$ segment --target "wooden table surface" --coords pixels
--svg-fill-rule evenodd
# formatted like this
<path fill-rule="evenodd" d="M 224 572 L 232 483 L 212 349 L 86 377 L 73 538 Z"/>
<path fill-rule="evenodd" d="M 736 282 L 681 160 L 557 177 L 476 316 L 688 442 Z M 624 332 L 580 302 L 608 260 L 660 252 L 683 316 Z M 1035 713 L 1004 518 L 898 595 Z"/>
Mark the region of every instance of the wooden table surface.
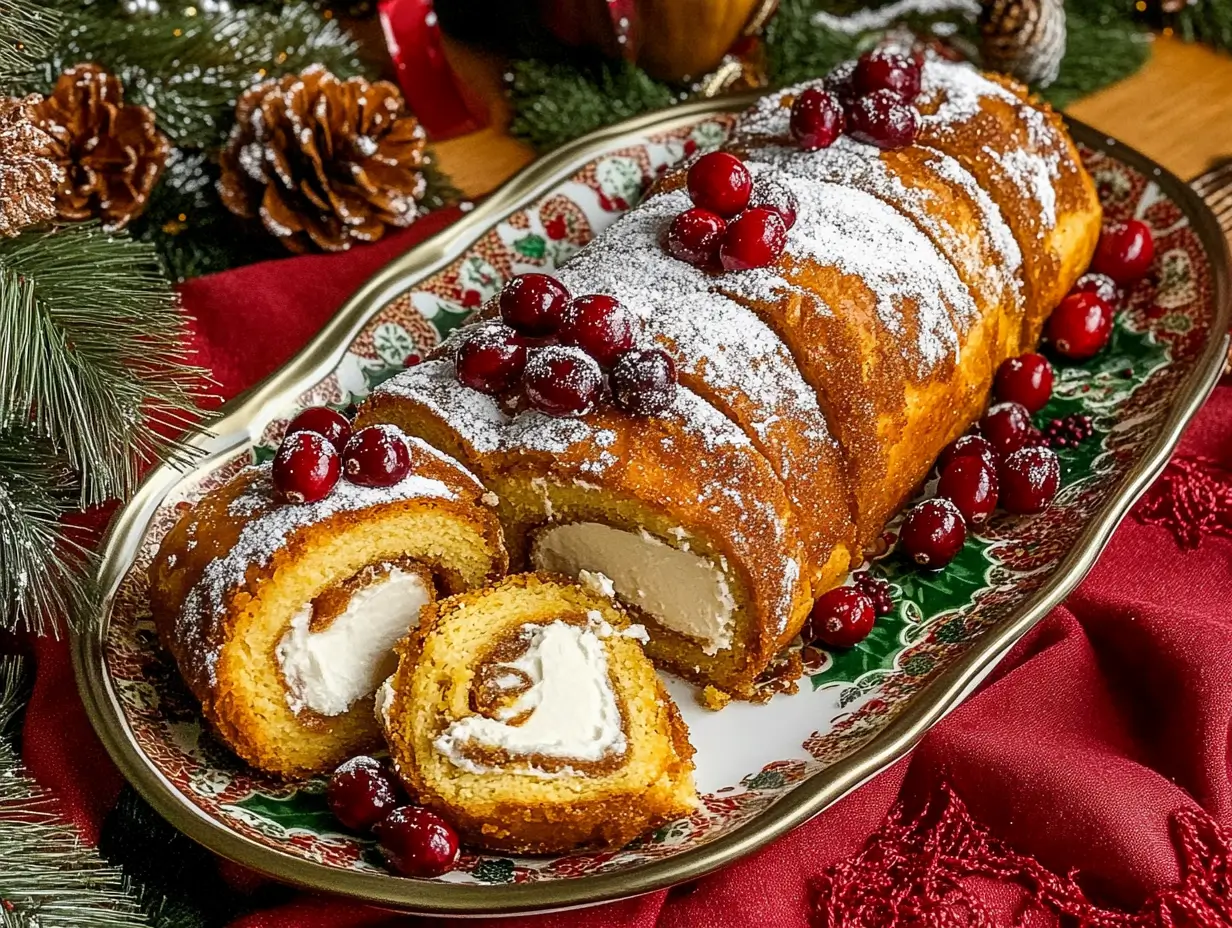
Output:
<path fill-rule="evenodd" d="M 1080 101 L 1067 110 L 1076 117 L 1138 149 L 1183 178 L 1190 178 L 1207 169 L 1216 158 L 1232 156 L 1232 56 L 1170 38 L 1155 39 L 1150 61 L 1139 73 Z M 498 57 L 452 42 L 446 46 L 451 61 L 464 80 L 488 102 L 492 119 L 489 128 L 435 145 L 440 166 L 469 198 L 489 193 L 535 157 L 532 149 L 507 134 L 509 111 L 501 91 L 502 62 Z"/>

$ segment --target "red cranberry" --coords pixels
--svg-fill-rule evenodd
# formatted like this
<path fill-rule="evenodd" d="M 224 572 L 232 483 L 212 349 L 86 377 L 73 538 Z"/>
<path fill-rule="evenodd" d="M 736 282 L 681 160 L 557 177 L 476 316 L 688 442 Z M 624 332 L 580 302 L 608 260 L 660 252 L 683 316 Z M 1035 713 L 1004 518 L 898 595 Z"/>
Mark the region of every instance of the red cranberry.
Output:
<path fill-rule="evenodd" d="M 634 318 L 616 298 L 602 294 L 591 294 L 574 298 L 566 308 L 558 333 L 560 344 L 578 346 L 605 368 L 610 368 L 622 354 L 632 348 L 634 343 Z"/>
<path fill-rule="evenodd" d="M 786 228 L 790 229 L 795 223 L 799 208 L 798 199 L 788 186 L 781 181 L 769 178 L 761 178 L 756 182 L 750 202 L 750 207 L 765 207 L 778 213 Z"/>
<path fill-rule="evenodd" d="M 492 323 L 476 327 L 458 347 L 455 357 L 457 379 L 467 387 L 489 395 L 495 395 L 506 391 L 518 381 L 526 362 L 526 348 L 514 330 L 500 323 Z"/>
<path fill-rule="evenodd" d="M 998 495 L 998 482 L 996 469 L 977 456 L 969 455 L 955 458 L 941 473 L 937 491 L 938 496 L 953 502 L 969 525 L 978 526 L 986 522 L 996 508 Z"/>
<path fill-rule="evenodd" d="M 1101 233 L 1091 265 L 1092 270 L 1110 276 L 1117 284 L 1127 285 L 1147 275 L 1154 257 L 1154 243 L 1150 228 L 1140 220 L 1132 219 L 1126 222 L 1105 227 Z"/>
<path fill-rule="evenodd" d="M 951 561 L 962 548 L 966 538 L 966 527 L 960 510 L 948 499 L 938 498 L 925 501 L 915 506 L 908 514 L 900 531 L 900 539 L 908 555 L 918 564 L 935 569 L 943 567 Z"/>
<path fill-rule="evenodd" d="M 834 94 L 826 90 L 810 87 L 799 94 L 793 102 L 790 113 L 789 127 L 792 137 L 803 151 L 812 151 L 828 147 L 834 143 L 845 129 L 845 119 L 842 101 Z"/>
<path fill-rule="evenodd" d="M 677 383 L 677 371 L 672 358 L 660 348 L 650 348 L 630 351 L 621 356 L 613 368 L 611 374 L 612 397 L 616 406 L 635 415 L 649 416 L 658 414 L 671 405 L 675 395 Z"/>
<path fill-rule="evenodd" d="M 315 432 L 303 431 L 289 435 L 285 438 L 272 463 L 271 478 L 275 488 L 284 501 L 297 504 L 312 503 L 327 497 L 337 483 L 341 469 L 340 456 L 327 437 Z"/>
<path fill-rule="evenodd" d="M 1057 353 L 1068 359 L 1075 360 L 1089 359 L 1099 352 L 1108 342 L 1113 327 L 1114 313 L 1108 304 L 1093 293 L 1073 293 L 1066 297 L 1048 319 L 1046 331 L 1047 336 Z"/>
<path fill-rule="evenodd" d="M 1036 353 L 1026 353 L 1015 358 L 1008 359 L 1001 364 L 996 374 L 994 391 L 999 400 L 1019 403 L 1032 413 L 1040 411 L 1047 403 L 1051 396 L 1054 377 L 1052 367 L 1045 357 Z"/>
<path fill-rule="evenodd" d="M 893 91 L 879 90 L 857 100 L 850 108 L 847 115 L 850 135 L 860 141 L 885 149 L 896 149 L 906 147 L 914 142 L 918 131 L 918 112 Z"/>
<path fill-rule="evenodd" d="M 866 594 L 873 601 L 875 612 L 878 617 L 890 614 L 894 608 L 893 595 L 889 583 L 884 579 L 865 571 L 855 574 L 854 583 L 857 589 Z"/>
<path fill-rule="evenodd" d="M 921 68 L 913 58 L 888 49 L 876 49 L 863 54 L 858 61 L 853 76 L 856 90 L 864 94 L 871 94 L 881 90 L 894 92 L 907 102 L 911 102 L 920 93 L 922 75 Z"/>
<path fill-rule="evenodd" d="M 380 424 L 367 427 L 357 432 L 348 443 L 344 452 L 343 470 L 349 482 L 365 487 L 390 487 L 400 482 L 409 472 L 411 465 L 410 450 L 402 432 L 392 425 Z"/>
<path fill-rule="evenodd" d="M 711 263 L 717 256 L 719 246 L 726 228 L 726 221 L 717 214 L 698 207 L 693 207 L 682 212 L 673 219 L 667 231 L 665 246 L 668 253 L 678 259 L 694 265 L 702 266 Z"/>
<path fill-rule="evenodd" d="M 403 806 L 394 810 L 374 827 L 374 832 L 380 851 L 391 868 L 401 875 L 413 877 L 434 877 L 449 871 L 455 866 L 460 853 L 459 840 L 455 830 L 439 816 L 429 810 L 412 806 Z"/>
<path fill-rule="evenodd" d="M 787 229 L 778 212 L 764 207 L 754 207 L 746 210 L 730 223 L 720 248 L 720 262 L 726 271 L 746 270 L 770 265 L 776 262 L 786 246 Z"/>
<path fill-rule="evenodd" d="M 838 98 L 845 108 L 855 101 L 860 95 L 855 85 L 855 72 L 856 62 L 849 60 L 838 64 L 825 78 L 823 82 L 824 88 Z"/>
<path fill-rule="evenodd" d="M 349 420 L 339 412 L 323 406 L 305 408 L 291 421 L 286 430 L 286 435 L 304 431 L 317 433 L 323 436 L 339 451 L 343 449 L 351 434 L 351 425 Z"/>
<path fill-rule="evenodd" d="M 952 461 L 965 456 L 972 456 L 984 461 L 987 465 L 995 470 L 997 465 L 998 457 L 991 443 L 982 436 L 969 434 L 961 436 L 944 449 L 937 462 L 938 472 L 943 471 Z"/>
<path fill-rule="evenodd" d="M 1122 296 L 1119 286 L 1112 278 L 1105 274 L 1089 272 L 1080 277 L 1069 293 L 1086 292 L 1093 293 L 1105 301 L 1111 307 L 1115 309 L 1120 303 Z"/>
<path fill-rule="evenodd" d="M 996 455 L 1002 457 L 1015 451 L 1029 443 L 1032 437 L 1033 425 L 1028 410 L 1017 402 L 1003 402 L 991 407 L 979 423 L 981 435 L 987 440 Z"/>
<path fill-rule="evenodd" d="M 734 216 L 747 206 L 752 190 L 752 178 L 747 168 L 739 158 L 727 152 L 712 152 L 702 157 L 689 168 L 687 176 L 687 187 L 694 204 L 726 218 Z"/>
<path fill-rule="evenodd" d="M 342 825 L 356 831 L 364 831 L 376 825 L 398 805 L 400 791 L 396 780 L 387 768 L 372 756 L 357 756 L 345 762 L 334 771 L 328 783 L 326 795 L 328 807 Z"/>
<path fill-rule="evenodd" d="M 1060 482 L 1060 464 L 1055 452 L 1048 448 L 1038 446 L 1023 448 L 1008 456 L 1002 463 L 1000 474 L 1000 503 L 1006 511 L 1016 514 L 1037 513 L 1046 507 L 1055 496 Z"/>
<path fill-rule="evenodd" d="M 560 323 L 562 314 L 570 298 L 568 291 L 561 283 L 551 276 L 539 273 L 525 273 L 515 277 L 504 286 L 499 297 L 499 305 L 502 318 L 507 324 L 520 333 L 534 336 L 551 335 Z"/>
<path fill-rule="evenodd" d="M 853 586 L 842 586 L 830 590 L 817 599 L 812 610 L 809 629 L 810 638 L 829 647 L 851 647 L 863 640 L 872 629 L 876 618 L 875 604 L 870 596 Z"/>
<path fill-rule="evenodd" d="M 579 348 L 564 346 L 549 346 L 531 351 L 523 376 L 523 385 L 528 401 L 533 408 L 549 415 L 562 416 L 582 415 L 591 411 L 599 397 L 602 385 L 602 372 L 596 360 Z"/>

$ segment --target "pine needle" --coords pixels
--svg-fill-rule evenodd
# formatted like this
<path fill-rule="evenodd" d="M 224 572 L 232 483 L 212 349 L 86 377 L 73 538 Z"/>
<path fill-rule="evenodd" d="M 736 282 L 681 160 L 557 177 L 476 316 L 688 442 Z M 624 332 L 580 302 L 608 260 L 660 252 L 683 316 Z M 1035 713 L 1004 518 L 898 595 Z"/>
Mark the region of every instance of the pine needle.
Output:
<path fill-rule="evenodd" d="M 61 18 L 58 11 L 37 0 L 0 0 L 0 89 L 7 88 L 9 84 L 27 74 L 41 61 L 51 55 L 61 28 Z"/>
<path fill-rule="evenodd" d="M 52 798 L 25 773 L 10 738 L 27 691 L 24 664 L 20 658 L 0 655 L 0 902 L 0 926 L 28 928 L 147 928 L 152 924 L 120 870 L 106 864 L 96 851 L 83 843 L 74 829 L 60 816 Z"/>
<path fill-rule="evenodd" d="M 81 479 L 80 504 L 86 506 L 130 494 L 143 467 L 165 457 L 183 464 L 189 453 L 177 436 L 196 422 L 206 373 L 188 364 L 187 328 L 174 293 L 150 245 L 101 232 L 95 224 L 84 224 L 49 233 L 28 233 L 0 243 L 0 428 L 30 427 L 56 443 Z"/>

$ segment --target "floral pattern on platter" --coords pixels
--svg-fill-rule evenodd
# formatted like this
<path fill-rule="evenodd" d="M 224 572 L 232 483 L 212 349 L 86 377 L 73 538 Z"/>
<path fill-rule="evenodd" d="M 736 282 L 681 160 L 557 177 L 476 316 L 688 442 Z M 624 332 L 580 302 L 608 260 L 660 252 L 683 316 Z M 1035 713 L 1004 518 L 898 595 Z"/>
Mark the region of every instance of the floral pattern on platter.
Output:
<path fill-rule="evenodd" d="M 700 810 L 622 850 L 542 859 L 467 854 L 450 880 L 489 883 L 568 879 L 624 869 L 706 843 L 753 818 L 798 786 L 874 737 L 939 673 L 1047 581 L 1089 521 L 1153 441 L 1210 334 L 1212 281 L 1207 257 L 1180 209 L 1147 178 L 1106 154 L 1083 151 L 1111 219 L 1137 216 L 1155 230 L 1159 278 L 1139 282 L 1128 295 L 1109 350 L 1088 365 L 1059 367 L 1057 388 L 1044 418 L 1082 411 L 1093 416 L 1095 436 L 1076 449 L 1062 449 L 1063 489 L 1055 506 L 1035 517 L 998 517 L 972 538 L 948 570 L 928 574 L 892 554 L 898 526 L 892 523 L 864 567 L 890 582 L 896 607 L 863 643 L 842 653 L 803 648 L 806 679 L 797 694 L 739 710 L 786 717 L 797 700 L 807 701 L 791 756 L 755 763 L 706 791 Z M 137 745 L 170 783 L 207 815 L 247 838 L 333 868 L 381 870 L 369 842 L 341 832 L 324 805 L 321 782 L 285 785 L 248 770 L 203 729 L 196 706 L 160 647 L 148 615 L 144 572 L 160 540 L 190 499 L 228 479 L 240 466 L 271 454 L 288 420 L 302 407 L 325 402 L 344 409 L 385 379 L 422 358 L 515 273 L 555 268 L 633 204 L 658 175 L 693 152 L 720 143 L 731 118 L 714 116 L 686 129 L 629 143 L 595 160 L 540 199 L 491 228 L 450 265 L 382 308 L 359 333 L 336 370 L 266 425 L 256 446 L 163 503 L 147 534 L 137 562 L 119 590 L 104 646 L 107 668 Z"/>

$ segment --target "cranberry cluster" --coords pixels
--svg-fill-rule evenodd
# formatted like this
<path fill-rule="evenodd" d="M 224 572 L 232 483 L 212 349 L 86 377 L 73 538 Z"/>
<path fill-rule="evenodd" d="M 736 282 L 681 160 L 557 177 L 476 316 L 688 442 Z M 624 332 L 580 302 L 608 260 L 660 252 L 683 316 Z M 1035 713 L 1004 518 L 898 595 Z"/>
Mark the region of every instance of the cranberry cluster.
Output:
<path fill-rule="evenodd" d="M 636 319 L 616 298 L 599 293 L 572 297 L 560 282 L 545 274 L 528 273 L 512 278 L 499 295 L 500 318 L 476 327 L 461 343 L 455 355 L 457 379 L 466 386 L 489 395 L 502 396 L 516 390 L 531 408 L 553 416 L 578 416 L 592 411 L 601 399 L 606 381 L 613 404 L 636 415 L 656 415 L 671 405 L 677 384 L 675 365 L 670 356 L 659 348 L 638 348 Z"/>
<path fill-rule="evenodd" d="M 919 129 L 919 114 L 913 103 L 921 90 L 922 62 L 919 57 L 887 49 L 876 49 L 861 56 L 854 66 L 837 68 L 824 82 L 825 89 L 808 88 L 793 101 L 789 124 L 791 135 L 803 150 L 812 151 L 831 146 L 845 130 L 857 140 L 885 149 L 902 148 L 914 143 Z"/>
<path fill-rule="evenodd" d="M 388 487 L 398 483 L 405 477 L 411 466 L 410 451 L 400 430 L 388 425 L 370 426 L 352 434 L 351 424 L 346 417 L 327 407 L 312 407 L 304 410 L 289 423 L 282 443 L 273 461 L 271 476 L 276 490 L 284 501 L 297 504 L 317 502 L 329 495 L 342 475 L 351 483 L 368 487 Z"/>
<path fill-rule="evenodd" d="M 664 247 L 673 257 L 699 267 L 736 271 L 768 266 L 777 261 L 785 248 L 788 231 L 796 221 L 798 206 L 795 196 L 783 183 L 761 178 L 755 183 L 747 167 L 738 157 L 727 152 L 712 152 L 695 161 L 687 173 L 687 188 L 694 206 L 677 215 L 667 230 Z"/>
<path fill-rule="evenodd" d="M 398 874 L 415 877 L 434 877 L 449 871 L 456 865 L 460 851 L 458 836 L 452 827 L 438 815 L 424 808 L 409 805 L 398 780 L 384 764 L 371 756 L 358 756 L 342 764 L 331 776 L 326 793 L 327 803 L 334 816 L 344 827 L 359 832 L 372 830 L 382 855 L 390 867 Z"/>

